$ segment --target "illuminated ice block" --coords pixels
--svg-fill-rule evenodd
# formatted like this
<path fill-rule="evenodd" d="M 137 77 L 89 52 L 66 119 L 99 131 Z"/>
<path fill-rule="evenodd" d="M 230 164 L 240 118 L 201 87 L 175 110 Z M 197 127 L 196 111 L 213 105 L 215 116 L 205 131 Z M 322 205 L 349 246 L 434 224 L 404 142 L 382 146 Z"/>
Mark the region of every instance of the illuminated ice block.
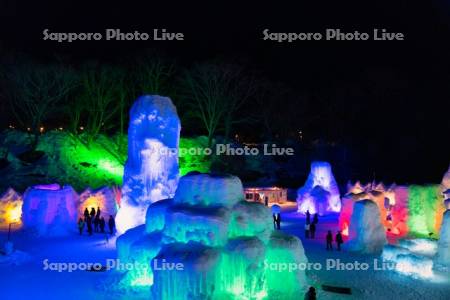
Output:
<path fill-rule="evenodd" d="M 369 254 L 377 254 L 382 252 L 384 246 L 387 242 L 385 229 L 380 220 L 380 211 L 378 206 L 373 200 L 362 200 L 354 203 L 354 205 L 349 228 L 349 240 L 344 246 L 347 250 L 357 252 Z"/>
<path fill-rule="evenodd" d="M 111 215 L 115 216 L 117 212 L 120 199 L 120 189 L 113 187 L 104 187 L 94 190 L 87 188 L 84 192 L 80 194 L 79 198 L 78 209 L 78 216 L 82 217 L 86 208 L 91 212 L 91 208 L 100 208 L 101 214 L 105 219 Z"/>
<path fill-rule="evenodd" d="M 434 261 L 437 268 L 442 267 L 449 271 L 450 271 L 450 210 L 447 210 L 444 214 L 442 225 L 440 231 L 440 237 L 438 242 L 437 253 Z"/>
<path fill-rule="evenodd" d="M 206 206 L 221 206 L 230 207 L 242 200 L 244 200 L 244 196 L 242 182 L 238 177 L 229 175 L 196 174 L 195 174 L 189 174 L 181 178 L 177 191 L 173 201 L 177 204 L 199 205 Z"/>
<path fill-rule="evenodd" d="M 25 191 L 22 209 L 22 218 L 24 227 L 33 229 L 35 233 L 42 236 L 47 235 L 61 235 L 72 234 L 76 229 L 77 207 L 78 196 L 74 189 L 70 186 L 59 187 L 58 185 L 51 185 L 45 186 L 42 185 L 29 188 Z"/>
<path fill-rule="evenodd" d="M 22 196 L 17 193 L 13 188 L 9 188 L 4 194 L 0 196 L 0 229 L 8 229 L 10 224 L 12 224 L 12 230 L 18 229 L 22 226 L 22 222 L 21 218 L 22 214 L 22 207 L 23 203 Z"/>
<path fill-rule="evenodd" d="M 155 95 L 151 96 L 146 95 L 138 98 L 131 108 L 128 135 L 128 158 L 125 165 L 122 192 L 121 204 L 116 219 L 117 230 L 122 233 L 129 229 L 144 223 L 146 210 L 150 203 L 173 197 L 177 186 L 179 177 L 178 158 L 178 152 L 180 129 L 180 123 L 175 106 L 169 98 Z"/>
<path fill-rule="evenodd" d="M 307 284 L 304 270 L 301 265 L 308 262 L 300 239 L 274 230 L 272 214 L 269 208 L 260 203 L 251 203 L 243 200 L 243 187 L 239 178 L 229 175 L 191 174 L 181 178 L 174 199 L 161 200 L 150 205 L 147 210 L 146 224 L 129 230 L 117 239 L 118 258 L 127 262 L 151 263 L 151 270 L 134 270 L 124 273 L 119 285 L 128 288 L 136 286 L 151 286 L 151 297 L 157 299 L 291 299 L 305 292 Z M 182 269 L 178 270 L 172 268 L 177 264 L 181 264 Z M 291 270 L 287 269 L 288 265 L 296 267 Z"/>
<path fill-rule="evenodd" d="M 323 215 L 329 212 L 340 212 L 341 208 L 341 200 L 338 186 L 332 172 L 331 165 L 326 162 L 313 162 L 311 165 L 311 171 L 303 187 L 300 188 L 297 193 L 297 197 L 298 211 L 304 213 L 308 210 L 312 214 L 318 213 L 319 215 Z"/>

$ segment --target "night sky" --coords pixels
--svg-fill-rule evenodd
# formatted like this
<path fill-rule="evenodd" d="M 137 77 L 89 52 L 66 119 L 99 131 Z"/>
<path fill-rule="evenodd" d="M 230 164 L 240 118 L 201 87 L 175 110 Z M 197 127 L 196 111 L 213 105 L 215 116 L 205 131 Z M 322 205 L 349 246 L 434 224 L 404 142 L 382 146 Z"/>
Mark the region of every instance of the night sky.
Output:
<path fill-rule="evenodd" d="M 401 176 L 404 181 L 427 182 L 439 182 L 449 163 L 449 138 L 450 126 L 448 110 L 450 95 L 450 4 L 446 1 L 429 1 L 421 6 L 405 1 L 385 2 L 377 1 L 371 6 L 355 5 L 344 7 L 337 5 L 314 5 L 310 4 L 293 6 L 263 3 L 228 5 L 193 5 L 194 1 L 167 5 L 149 3 L 144 7 L 125 2 L 120 5 L 81 5 L 80 2 L 51 4 L 43 2 L 22 5 L 11 0 L 0 2 L 0 48 L 24 53 L 45 61 L 51 61 L 53 54 L 63 55 L 80 62 L 90 59 L 119 60 L 136 54 L 147 48 L 156 49 L 186 65 L 219 57 L 245 64 L 271 80 L 284 83 L 300 94 L 312 97 L 312 109 L 320 114 L 328 110 L 336 111 L 335 117 L 329 122 L 311 125 L 305 129 L 305 135 L 313 139 L 319 138 L 336 127 L 341 128 L 328 139 L 336 139 L 363 153 L 367 160 L 367 168 L 376 169 L 379 177 L 392 180 Z M 63 43 L 42 40 L 42 31 L 46 28 L 54 32 L 103 32 L 105 28 L 119 28 L 123 31 L 151 32 L 155 28 L 164 28 L 172 32 L 183 32 L 186 40 L 177 42 L 127 41 L 91 41 Z M 389 31 L 405 33 L 405 41 L 298 41 L 291 43 L 280 43 L 262 40 L 262 31 L 267 28 L 272 32 L 322 32 L 327 28 L 339 28 L 344 31 L 372 32 L 374 28 L 385 28 Z M 285 101 L 293 101 L 301 116 L 302 105 L 296 99 L 280 99 L 280 106 Z"/>

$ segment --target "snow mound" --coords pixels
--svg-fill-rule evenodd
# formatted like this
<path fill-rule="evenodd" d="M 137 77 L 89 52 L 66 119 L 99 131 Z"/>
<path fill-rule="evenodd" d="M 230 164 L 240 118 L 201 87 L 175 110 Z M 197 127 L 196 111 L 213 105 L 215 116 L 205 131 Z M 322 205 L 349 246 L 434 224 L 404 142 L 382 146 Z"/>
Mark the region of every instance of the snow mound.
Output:
<path fill-rule="evenodd" d="M 194 174 L 189 174 L 181 178 L 173 201 L 177 204 L 199 205 L 208 206 L 220 206 L 231 207 L 238 202 L 244 199 L 244 195 L 242 183 L 238 177 L 229 175 Z"/>
<path fill-rule="evenodd" d="M 223 246 L 227 242 L 228 234 L 228 228 L 230 221 L 230 213 L 229 209 L 223 207 L 213 208 L 177 206 L 170 208 L 166 214 L 166 224 L 164 230 L 165 243 L 174 243 L 178 242 L 185 243 L 192 241 L 199 242 L 208 246 Z"/>
<path fill-rule="evenodd" d="M 61 188 L 59 185 L 41 185 L 28 188 L 26 191 L 23 198 L 22 216 L 24 227 L 28 229 L 32 229 L 38 236 L 55 236 L 72 234 L 76 228 L 77 209 L 76 207 L 78 196 L 74 189 L 70 186 L 65 186 Z"/>
<path fill-rule="evenodd" d="M 247 237 L 252 236 L 258 236 L 263 242 L 267 243 L 273 231 L 273 218 L 269 209 L 262 205 L 253 202 L 241 201 L 234 206 L 232 210 L 229 231 L 229 238 L 233 238 L 245 236 Z"/>
<path fill-rule="evenodd" d="M 8 255 L 4 255 L 0 254 L 0 265 L 14 265 L 18 266 L 28 262 L 31 260 L 31 256 L 27 253 L 19 250 L 15 250 L 15 251 Z"/>
<path fill-rule="evenodd" d="M 382 252 L 384 246 L 387 242 L 385 230 L 380 220 L 380 211 L 377 204 L 370 200 L 363 200 L 354 203 L 353 212 L 351 218 L 349 230 L 349 241 L 345 244 L 345 248 L 351 251 L 359 252 L 369 254 L 377 254 Z"/>
<path fill-rule="evenodd" d="M 396 261 L 396 271 L 415 278 L 429 278 L 433 277 L 433 263 L 432 259 L 426 257 L 420 256 L 413 254 L 398 254 Z"/>
<path fill-rule="evenodd" d="M 436 254 L 437 250 L 437 242 L 434 240 L 422 238 L 417 238 L 419 239 L 403 239 L 398 242 L 399 246 L 407 249 L 414 254 L 432 257 Z"/>
<path fill-rule="evenodd" d="M 116 219 L 117 230 L 122 233 L 129 229 L 144 223 L 146 210 L 149 204 L 164 199 L 173 198 L 178 182 L 179 175 L 178 160 L 178 150 L 181 125 L 175 107 L 169 97 L 151 96 L 146 95 L 138 98 L 131 108 L 128 135 L 128 157 L 124 171 L 121 206 Z"/>
<path fill-rule="evenodd" d="M 383 250 L 382 256 L 383 260 L 395 263 L 395 271 L 407 276 L 410 276 L 414 278 L 420 278 L 429 279 L 434 277 L 433 268 L 433 261 L 430 257 L 422 255 L 417 252 L 416 245 L 420 245 L 423 241 L 419 239 L 418 241 L 412 240 L 405 240 L 401 245 L 410 247 L 410 249 L 400 246 L 390 245 L 386 245 Z"/>

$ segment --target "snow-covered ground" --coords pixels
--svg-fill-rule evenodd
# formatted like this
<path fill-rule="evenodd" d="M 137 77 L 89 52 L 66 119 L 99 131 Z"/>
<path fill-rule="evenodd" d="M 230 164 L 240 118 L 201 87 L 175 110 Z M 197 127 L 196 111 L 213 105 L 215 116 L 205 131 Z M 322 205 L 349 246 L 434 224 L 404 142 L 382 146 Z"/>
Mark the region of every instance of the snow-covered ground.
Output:
<path fill-rule="evenodd" d="M 148 299 L 149 295 L 141 294 L 117 294 L 104 288 L 108 275 L 112 271 L 100 272 L 81 271 L 63 272 L 44 270 L 44 260 L 48 258 L 48 262 L 71 262 L 98 263 L 105 264 L 106 259 L 116 259 L 115 239 L 110 239 L 107 244 L 103 234 L 95 234 L 90 237 L 86 235 L 80 236 L 74 231 L 73 236 L 58 238 L 33 238 L 25 232 L 13 232 L 12 239 L 16 248 L 28 254 L 30 259 L 20 265 L 7 264 L 0 258 L 0 299 L 105 299 Z M 372 267 L 366 271 L 350 271 L 326 270 L 326 259 L 339 259 L 344 263 L 356 261 L 367 263 L 372 266 L 375 256 L 362 256 L 346 252 L 326 251 L 325 246 L 325 237 L 327 230 L 332 230 L 334 235 L 338 227 L 337 215 L 328 216 L 320 218 L 315 241 L 304 237 L 304 218 L 293 211 L 292 207 L 282 213 L 282 230 L 301 237 L 309 262 L 316 263 L 322 263 L 322 270 L 314 270 L 308 271 L 308 276 L 318 289 L 318 299 L 447 299 L 450 294 L 450 278 L 441 277 L 439 281 L 416 279 L 401 275 L 392 270 L 374 271 Z M 350 287 L 353 295 L 345 295 L 327 292 L 319 288 L 323 284 L 345 287 Z M 3 244 L 7 238 L 7 233 L 0 232 L 0 243 Z"/>

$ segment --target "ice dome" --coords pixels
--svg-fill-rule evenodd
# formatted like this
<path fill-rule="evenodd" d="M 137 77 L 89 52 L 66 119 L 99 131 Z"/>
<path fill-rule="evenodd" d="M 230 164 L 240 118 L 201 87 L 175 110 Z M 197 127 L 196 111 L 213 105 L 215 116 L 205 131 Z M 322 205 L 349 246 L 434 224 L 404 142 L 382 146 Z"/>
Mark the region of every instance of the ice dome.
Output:
<path fill-rule="evenodd" d="M 61 187 L 55 183 L 51 185 L 40 185 L 31 187 L 27 189 L 23 197 L 22 217 L 24 228 L 31 229 L 40 236 L 48 236 L 72 234 L 76 229 L 75 225 L 77 216 L 77 207 L 78 196 L 74 189 L 70 186 L 65 186 Z"/>

